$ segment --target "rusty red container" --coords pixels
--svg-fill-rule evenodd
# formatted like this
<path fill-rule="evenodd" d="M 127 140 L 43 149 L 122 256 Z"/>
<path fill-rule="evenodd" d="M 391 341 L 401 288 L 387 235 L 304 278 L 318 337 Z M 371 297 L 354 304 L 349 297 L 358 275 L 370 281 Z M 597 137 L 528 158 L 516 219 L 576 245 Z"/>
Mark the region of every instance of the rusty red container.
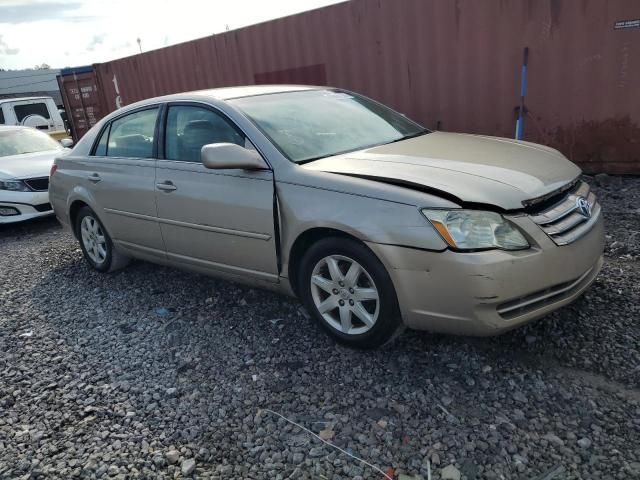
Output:
<path fill-rule="evenodd" d="M 148 97 L 184 91 L 234 85 L 264 83 L 293 83 L 331 85 L 361 92 L 391 106 L 431 128 L 513 138 L 520 93 L 520 73 L 523 48 L 529 47 L 529 56 L 524 139 L 549 145 L 559 149 L 588 172 L 640 173 L 640 28 L 633 22 L 640 17 L 640 3 L 626 0 L 509 0 L 355 0 L 92 66 L 100 95 L 101 114 Z"/>

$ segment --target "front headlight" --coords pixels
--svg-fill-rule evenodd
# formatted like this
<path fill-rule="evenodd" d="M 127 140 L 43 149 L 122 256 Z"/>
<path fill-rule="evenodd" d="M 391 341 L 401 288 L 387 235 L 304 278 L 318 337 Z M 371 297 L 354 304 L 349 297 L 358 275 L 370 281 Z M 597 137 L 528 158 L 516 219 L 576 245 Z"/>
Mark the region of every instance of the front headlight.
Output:
<path fill-rule="evenodd" d="M 495 212 L 471 210 L 445 210 L 423 209 L 422 212 L 437 230 L 449 246 L 459 250 L 495 249 L 514 250 L 524 249 L 530 246 L 520 231 L 501 215 Z"/>
<path fill-rule="evenodd" d="M 31 190 L 28 187 L 23 181 L 19 180 L 0 180 L 0 190 L 19 191 L 23 192 Z"/>

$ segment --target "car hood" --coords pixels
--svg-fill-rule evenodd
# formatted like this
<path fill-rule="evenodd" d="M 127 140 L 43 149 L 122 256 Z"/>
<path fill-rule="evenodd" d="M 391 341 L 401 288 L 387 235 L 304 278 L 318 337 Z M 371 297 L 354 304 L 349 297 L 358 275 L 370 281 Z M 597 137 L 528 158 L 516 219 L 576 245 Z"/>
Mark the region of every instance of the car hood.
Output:
<path fill-rule="evenodd" d="M 0 157 L 0 179 L 44 177 L 49 175 L 50 168 L 55 157 L 59 156 L 65 152 L 65 150 L 53 150 L 47 151 Z"/>
<path fill-rule="evenodd" d="M 501 138 L 439 132 L 434 132 L 418 137 L 319 160 L 303 165 L 305 169 L 355 176 L 436 192 L 442 192 L 462 203 L 487 204 L 507 210 L 521 209 L 526 201 L 542 197 L 562 188 L 577 178 L 581 172 L 579 168 L 554 149 L 531 143 Z"/>

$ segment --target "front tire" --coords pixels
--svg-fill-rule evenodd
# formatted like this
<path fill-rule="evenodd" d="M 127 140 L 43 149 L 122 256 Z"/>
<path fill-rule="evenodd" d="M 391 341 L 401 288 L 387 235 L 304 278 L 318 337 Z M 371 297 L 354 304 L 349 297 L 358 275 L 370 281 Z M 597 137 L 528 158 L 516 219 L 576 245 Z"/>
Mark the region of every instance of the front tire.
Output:
<path fill-rule="evenodd" d="M 331 237 L 319 241 L 311 246 L 301 261 L 298 289 L 301 299 L 310 313 L 330 335 L 342 343 L 359 348 L 376 348 L 393 339 L 402 329 L 402 323 L 395 291 L 391 279 L 382 263 L 368 248 L 355 240 L 337 237 Z"/>
<path fill-rule="evenodd" d="M 130 259 L 115 250 L 111 238 L 93 210 L 88 207 L 83 207 L 78 213 L 75 224 L 76 234 L 84 256 L 86 260 L 92 268 L 100 272 L 110 272 L 122 268 L 128 264 Z"/>

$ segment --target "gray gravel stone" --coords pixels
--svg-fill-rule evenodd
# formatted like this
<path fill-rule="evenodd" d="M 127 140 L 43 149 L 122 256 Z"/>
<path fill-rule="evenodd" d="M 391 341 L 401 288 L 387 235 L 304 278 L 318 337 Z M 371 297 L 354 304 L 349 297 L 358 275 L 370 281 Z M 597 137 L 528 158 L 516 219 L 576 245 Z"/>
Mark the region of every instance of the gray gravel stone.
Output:
<path fill-rule="evenodd" d="M 640 223 L 640 178 L 621 178 L 613 187 L 593 187 L 606 217 L 605 264 L 593 286 L 575 303 L 537 321 L 496 338 L 470 339 L 408 331 L 383 349 L 367 352 L 349 350 L 330 341 L 293 299 L 143 262 L 134 262 L 122 272 L 105 275 L 87 269 L 74 238 L 48 219 L 0 229 L 0 478 L 79 478 L 182 479 L 182 466 L 194 462 L 190 477 L 217 479 L 379 478 L 380 474 L 329 447 L 265 409 L 273 410 L 317 433 L 329 429 L 337 446 L 386 470 L 389 466 L 414 478 L 427 478 L 426 461 L 430 460 L 434 479 L 442 468 L 455 463 L 465 478 L 539 478 L 561 463 L 565 479 L 634 478 L 640 473 L 640 323 Z M 168 315 L 155 313 L 163 307 Z"/>
<path fill-rule="evenodd" d="M 165 457 L 168 463 L 173 465 L 177 463 L 180 457 L 180 453 L 176 450 L 168 450 L 170 451 L 166 452 Z"/>
<path fill-rule="evenodd" d="M 586 449 L 590 447 L 592 443 L 590 439 L 585 437 L 578 440 L 577 443 L 580 447 Z"/>
<path fill-rule="evenodd" d="M 441 468 L 440 475 L 442 480 L 460 480 L 461 478 L 461 472 L 453 465 L 449 465 L 442 469 Z"/>
<path fill-rule="evenodd" d="M 181 472 L 183 476 L 188 476 L 192 474 L 195 470 L 196 466 L 196 463 L 194 459 L 186 459 L 182 461 L 181 466 Z"/>

